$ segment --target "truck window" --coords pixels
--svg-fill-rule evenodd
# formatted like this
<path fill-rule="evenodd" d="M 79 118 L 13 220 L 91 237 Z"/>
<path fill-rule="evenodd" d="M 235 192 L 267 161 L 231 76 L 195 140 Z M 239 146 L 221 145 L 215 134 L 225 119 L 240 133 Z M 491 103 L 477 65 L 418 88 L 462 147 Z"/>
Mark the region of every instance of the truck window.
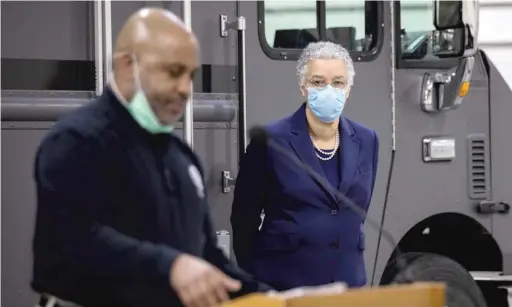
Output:
<path fill-rule="evenodd" d="M 266 43 L 272 48 L 281 49 L 299 49 L 304 47 L 310 42 L 319 40 L 319 34 L 317 28 L 317 24 L 316 1 L 307 0 L 299 1 L 290 1 L 268 0 L 261 4 L 264 6 L 265 34 Z"/>
<path fill-rule="evenodd" d="M 456 30 L 436 31 L 433 22 L 433 1 L 427 0 L 403 0 L 399 2 L 398 14 L 399 18 L 400 55 L 402 64 L 407 64 L 408 67 L 415 67 L 420 66 L 415 64 L 435 63 L 435 66 L 442 66 L 444 62 L 449 66 L 453 63 L 453 59 L 459 55 L 458 53 L 463 50 L 462 45 L 463 41 L 462 30 Z M 442 56 L 448 54 L 450 58 Z"/>
<path fill-rule="evenodd" d="M 323 40 L 333 41 L 340 44 L 350 51 L 356 60 L 365 60 L 371 55 L 375 56 L 378 48 L 378 43 L 381 36 L 381 23 L 382 3 L 377 1 L 347 0 L 334 0 L 318 1 L 308 0 L 296 1 L 267 0 L 258 2 L 259 28 L 260 42 L 265 53 L 272 59 L 289 60 L 296 60 L 301 51 L 308 43 Z"/>
<path fill-rule="evenodd" d="M 93 91 L 95 87 L 95 75 L 92 15 L 92 4 L 84 1 L 63 1 L 45 2 L 33 1 L 3 1 L 2 6 L 1 35 L 2 45 L 1 64 L 2 90 L 59 91 Z"/>
<path fill-rule="evenodd" d="M 333 1 L 326 0 L 325 4 L 326 16 L 327 39 L 338 43 L 345 47 L 348 51 L 366 52 L 370 52 L 375 45 L 376 41 L 376 27 L 375 18 L 378 10 L 376 6 L 377 2 L 371 1 Z"/>

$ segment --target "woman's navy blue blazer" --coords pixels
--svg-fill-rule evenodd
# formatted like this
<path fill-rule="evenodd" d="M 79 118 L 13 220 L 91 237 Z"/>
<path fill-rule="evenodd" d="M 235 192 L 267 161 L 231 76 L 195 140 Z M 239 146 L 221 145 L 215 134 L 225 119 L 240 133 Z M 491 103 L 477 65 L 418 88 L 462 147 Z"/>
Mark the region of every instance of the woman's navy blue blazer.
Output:
<path fill-rule="evenodd" d="M 231 217 L 234 251 L 238 265 L 258 278 L 278 290 L 283 290 L 301 286 L 319 285 L 337 281 L 345 282 L 351 287 L 360 287 L 366 285 L 366 272 L 363 254 L 365 249 L 364 218 L 347 207 L 332 193 L 325 189 L 306 172 L 295 164 L 286 156 L 259 142 L 251 142 L 241 160 L 235 188 Z M 379 144 L 377 135 L 373 130 L 342 116 L 340 120 L 340 184 L 337 188 L 367 212 L 371 199 L 376 177 Z M 295 113 L 265 127 L 270 138 L 284 147 L 322 175 L 323 171 L 315 152 L 309 134 L 304 104 Z M 262 208 L 265 214 L 264 221 L 259 231 Z"/>

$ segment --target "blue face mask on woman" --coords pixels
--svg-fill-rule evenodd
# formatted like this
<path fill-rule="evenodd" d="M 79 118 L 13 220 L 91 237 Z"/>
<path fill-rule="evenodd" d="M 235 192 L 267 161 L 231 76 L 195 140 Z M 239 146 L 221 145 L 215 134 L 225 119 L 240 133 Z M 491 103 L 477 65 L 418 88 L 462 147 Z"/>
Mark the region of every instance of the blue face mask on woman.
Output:
<path fill-rule="evenodd" d="M 330 85 L 320 89 L 312 87 L 307 88 L 308 98 L 307 102 L 308 106 L 316 117 L 321 121 L 325 123 L 330 123 L 334 122 L 338 118 L 339 118 L 344 108 L 346 99 L 346 91 L 343 89 L 338 89 L 334 88 Z"/>

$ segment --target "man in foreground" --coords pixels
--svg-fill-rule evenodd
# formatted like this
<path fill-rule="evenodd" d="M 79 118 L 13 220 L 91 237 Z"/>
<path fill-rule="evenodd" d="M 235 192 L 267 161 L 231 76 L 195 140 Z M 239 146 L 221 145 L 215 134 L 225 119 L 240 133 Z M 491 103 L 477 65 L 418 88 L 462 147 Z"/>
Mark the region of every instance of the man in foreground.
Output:
<path fill-rule="evenodd" d="M 172 133 L 173 126 L 183 114 L 191 89 L 191 80 L 199 65 L 198 41 L 171 12 L 159 9 L 141 9 L 130 18 L 119 33 L 114 56 L 114 69 L 110 84 L 100 97 L 59 121 L 39 147 L 35 164 L 38 206 L 34 244 L 34 268 L 32 286 L 36 291 L 87 307 L 130 307 L 211 306 L 243 294 L 272 290 L 232 264 L 217 246 L 209 215 L 201 167 L 195 154 Z"/>

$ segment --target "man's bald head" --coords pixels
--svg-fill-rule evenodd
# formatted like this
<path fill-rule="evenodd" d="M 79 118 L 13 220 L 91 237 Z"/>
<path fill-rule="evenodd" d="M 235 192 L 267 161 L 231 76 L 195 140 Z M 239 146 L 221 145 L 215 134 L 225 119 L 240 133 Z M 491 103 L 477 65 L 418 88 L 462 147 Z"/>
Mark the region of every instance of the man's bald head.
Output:
<path fill-rule="evenodd" d="M 143 90 L 158 118 L 165 124 L 170 124 L 176 121 L 182 114 L 191 89 L 190 85 L 194 74 L 199 65 L 199 52 L 197 40 L 192 32 L 186 28 L 183 22 L 172 12 L 158 8 L 143 8 L 132 15 L 125 23 L 118 35 L 115 47 L 114 59 L 114 76 L 117 87 L 123 96 L 129 101 L 139 89 L 136 81 L 140 79 Z"/>
<path fill-rule="evenodd" d="M 183 39 L 196 41 L 194 35 L 187 29 L 182 21 L 172 12 L 158 8 L 143 8 L 132 15 L 126 22 L 119 33 L 116 43 L 115 49 L 116 53 L 136 52 L 141 51 L 150 51 L 155 48 L 172 42 L 163 42 L 160 40 L 179 40 Z"/>

